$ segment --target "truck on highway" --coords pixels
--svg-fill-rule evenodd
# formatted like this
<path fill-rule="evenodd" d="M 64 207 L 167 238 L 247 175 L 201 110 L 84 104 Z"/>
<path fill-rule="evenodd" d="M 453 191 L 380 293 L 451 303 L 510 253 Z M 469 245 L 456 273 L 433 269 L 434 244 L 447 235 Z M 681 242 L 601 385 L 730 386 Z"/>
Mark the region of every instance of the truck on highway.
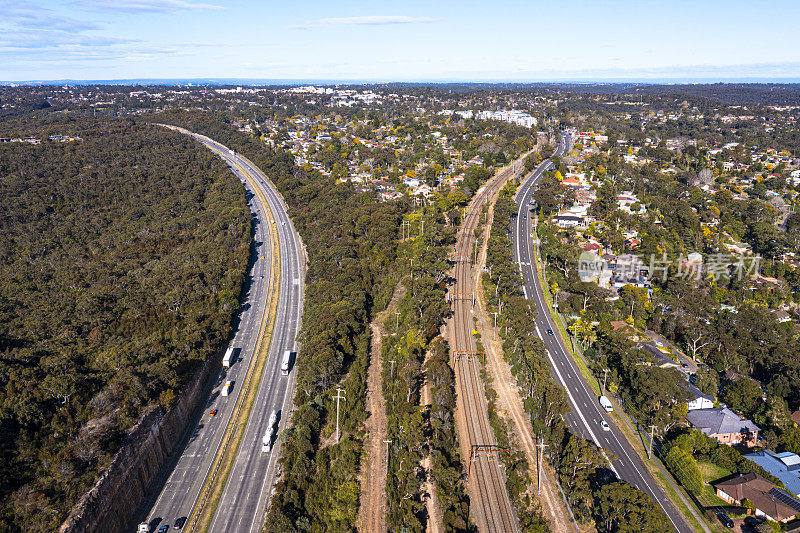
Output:
<path fill-rule="evenodd" d="M 599 401 L 600 405 L 608 412 L 612 412 L 613 411 L 613 407 L 609 399 L 604 395 L 599 397 Z"/>
<path fill-rule="evenodd" d="M 149 525 L 147 522 L 143 522 L 138 524 L 137 533 L 149 533 Z"/>
<path fill-rule="evenodd" d="M 273 410 L 270 417 L 268 422 L 268 426 L 263 437 L 262 442 L 262 452 L 270 452 L 272 448 L 272 444 L 275 436 L 276 427 L 277 423 L 277 412 Z"/>
<path fill-rule="evenodd" d="M 223 368 L 228 370 L 233 363 L 233 357 L 234 349 L 233 347 L 229 347 L 226 352 L 223 359 Z"/>
<path fill-rule="evenodd" d="M 232 388 L 232 382 L 230 381 L 226 381 L 226 382 L 222 389 L 221 395 L 224 396 L 229 396 L 230 393 Z"/>
<path fill-rule="evenodd" d="M 282 363 L 281 368 L 281 372 L 284 376 L 289 374 L 291 363 L 291 351 L 285 351 L 283 355 Z"/>

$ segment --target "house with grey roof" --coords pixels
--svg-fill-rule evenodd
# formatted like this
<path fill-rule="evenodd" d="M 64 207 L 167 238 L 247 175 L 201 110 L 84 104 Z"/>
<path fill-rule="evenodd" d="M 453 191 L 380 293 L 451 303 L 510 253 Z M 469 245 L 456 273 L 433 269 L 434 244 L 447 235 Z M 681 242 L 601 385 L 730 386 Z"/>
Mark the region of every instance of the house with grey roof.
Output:
<path fill-rule="evenodd" d="M 726 407 L 721 408 L 697 409 L 687 412 L 686 419 L 691 425 L 710 437 L 714 438 L 722 444 L 733 445 L 743 443 L 749 446 L 753 445 L 757 441 L 760 428 L 748 419 L 743 419 Z"/>
<path fill-rule="evenodd" d="M 746 455 L 744 456 L 753 461 L 761 466 L 767 471 L 782 481 L 787 489 L 795 495 L 800 495 L 800 456 L 791 452 L 785 452 L 777 453 L 771 450 L 767 449 L 762 451 Z"/>

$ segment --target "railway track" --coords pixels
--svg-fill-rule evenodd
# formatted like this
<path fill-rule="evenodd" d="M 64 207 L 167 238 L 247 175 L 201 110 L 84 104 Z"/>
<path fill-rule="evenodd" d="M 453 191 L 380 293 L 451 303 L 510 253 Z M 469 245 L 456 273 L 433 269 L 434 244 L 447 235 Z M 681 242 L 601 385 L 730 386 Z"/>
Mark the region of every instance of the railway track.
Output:
<path fill-rule="evenodd" d="M 481 532 L 510 532 L 520 530 L 505 484 L 505 474 L 498 455 L 497 443 L 488 418 L 488 411 L 483 382 L 480 375 L 481 364 L 476 341 L 472 334 L 474 298 L 477 271 L 472 261 L 475 232 L 484 204 L 505 182 L 503 174 L 498 174 L 473 199 L 468 206 L 457 240 L 455 250 L 455 286 L 451 293 L 451 301 L 453 309 L 452 360 L 458 386 L 458 409 L 463 415 L 466 426 L 461 432 L 461 438 L 466 439 L 469 451 L 469 479 L 472 490 L 473 517 Z M 513 172 L 513 167 L 502 172 Z"/>

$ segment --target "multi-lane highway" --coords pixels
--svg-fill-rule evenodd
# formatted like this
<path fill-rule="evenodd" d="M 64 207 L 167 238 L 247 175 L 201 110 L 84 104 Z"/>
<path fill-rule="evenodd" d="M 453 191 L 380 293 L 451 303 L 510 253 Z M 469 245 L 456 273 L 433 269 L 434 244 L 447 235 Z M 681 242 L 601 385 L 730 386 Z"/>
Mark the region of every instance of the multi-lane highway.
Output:
<path fill-rule="evenodd" d="M 296 372 L 283 376 L 280 369 L 283 351 L 296 352 L 295 340 L 301 324 L 305 271 L 305 261 L 301 242 L 286 211 L 282 197 L 259 169 L 249 161 L 209 138 L 172 127 L 195 138 L 220 156 L 248 190 L 248 203 L 254 218 L 256 255 L 247 280 L 242 305 L 229 346 L 234 347 L 239 359 L 230 369 L 221 371 L 208 398 L 200 420 L 191 426 L 179 448 L 172 469 L 147 513 L 151 532 L 164 525 L 172 526 L 177 518 L 189 516 L 195 508 L 226 432 L 234 430 L 229 425 L 244 385 L 243 381 L 259 350 L 269 346 L 268 358 L 262 374 L 256 398 L 234 464 L 212 523 L 212 531 L 257 531 L 262 523 L 266 505 L 276 478 L 277 461 L 280 451 L 280 438 L 269 452 L 262 452 L 262 439 L 272 410 L 280 412 L 279 431 L 284 428 L 289 418 Z M 273 331 L 265 331 L 269 298 L 277 289 L 279 294 Z M 276 232 L 281 256 L 273 257 L 269 232 Z M 271 264 L 280 265 L 280 284 L 272 287 Z M 228 380 L 234 383 L 229 396 L 222 396 L 222 387 Z M 267 209 L 275 222 L 271 229 Z M 216 410 L 215 416 L 209 416 L 210 410 Z M 250 383 L 259 382 L 256 375 Z"/>
<path fill-rule="evenodd" d="M 464 459 L 469 462 L 469 481 L 472 495 L 471 508 L 473 518 L 481 532 L 511 532 L 519 529 L 514 511 L 505 484 L 505 473 L 501 468 L 494 434 L 489 422 L 483 381 L 480 376 L 481 354 L 477 354 L 477 345 L 472 333 L 473 327 L 474 293 L 477 273 L 473 266 L 472 257 L 475 238 L 474 230 L 480 218 L 482 205 L 504 184 L 506 175 L 498 175 L 477 193 L 467 208 L 463 223 L 458 235 L 455 251 L 455 283 L 450 293 L 453 310 L 450 342 L 452 349 L 458 396 L 457 405 L 460 421 L 464 426 L 459 430 L 463 448 L 469 451 Z M 507 168 L 506 173 L 514 171 Z"/>
<path fill-rule="evenodd" d="M 665 511 L 675 529 L 683 533 L 690 533 L 692 529 L 681 514 L 663 492 L 632 447 L 618 428 L 612 418 L 599 404 L 597 395 L 591 390 L 558 334 L 535 271 L 534 253 L 536 244 L 532 236 L 531 206 L 532 196 L 544 170 L 553 169 L 553 163 L 548 159 L 526 176 L 515 198 L 519 206 L 512 234 L 515 256 L 523 273 L 525 284 L 523 288 L 526 297 L 534 301 L 539 311 L 535 319 L 538 334 L 544 342 L 549 360 L 553 369 L 555 379 L 565 387 L 573 411 L 564 418 L 574 433 L 612 452 L 616 457 L 611 466 L 616 475 L 652 496 Z M 555 154 L 560 155 L 568 151 L 571 141 L 567 134 L 561 134 Z M 602 420 L 608 424 L 608 431 L 601 426 Z"/>

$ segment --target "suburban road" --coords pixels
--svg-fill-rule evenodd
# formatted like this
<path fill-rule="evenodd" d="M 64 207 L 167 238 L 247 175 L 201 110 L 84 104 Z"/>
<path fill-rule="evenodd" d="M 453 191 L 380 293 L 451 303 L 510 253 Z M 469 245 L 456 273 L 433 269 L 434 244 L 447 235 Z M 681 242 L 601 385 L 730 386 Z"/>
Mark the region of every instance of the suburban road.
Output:
<path fill-rule="evenodd" d="M 516 516 L 505 485 L 505 472 L 500 465 L 494 432 L 489 423 L 488 410 L 483 381 L 480 375 L 481 355 L 477 353 L 477 345 L 472 333 L 473 328 L 474 292 L 477 280 L 472 258 L 475 239 L 474 229 L 478 224 L 483 205 L 506 180 L 498 175 L 480 190 L 468 206 L 457 240 L 455 251 L 455 285 L 450 294 L 453 310 L 451 337 L 452 359 L 456 377 L 457 407 L 462 445 L 469 453 L 462 458 L 469 463 L 469 483 L 471 491 L 471 512 L 480 532 L 510 532 L 519 530 Z M 515 172 L 512 167 L 503 172 Z"/>
<path fill-rule="evenodd" d="M 536 244 L 533 240 L 532 234 L 530 206 L 534 190 L 544 170 L 552 170 L 554 164 L 547 159 L 525 177 L 515 197 L 519 207 L 512 233 L 514 252 L 523 274 L 525 282 L 524 289 L 525 297 L 534 301 L 539 311 L 535 319 L 538 334 L 545 344 L 547 355 L 557 381 L 565 387 L 572 409 L 565 417 L 567 424 L 574 433 L 612 452 L 617 458 L 610 466 L 617 476 L 652 496 L 665 511 L 675 529 L 683 533 L 690 533 L 694 531 L 664 493 L 612 419 L 599 404 L 597 395 L 591 390 L 558 334 L 547 334 L 548 330 L 557 332 L 536 274 L 532 253 Z M 560 155 L 568 151 L 571 140 L 567 134 L 561 134 L 555 155 Z M 610 426 L 610 431 L 604 431 L 600 424 L 603 419 Z"/>
<path fill-rule="evenodd" d="M 247 189 L 248 204 L 253 216 L 255 232 L 255 258 L 247 279 L 239 315 L 233 326 L 234 334 L 229 344 L 240 359 L 227 370 L 222 369 L 207 399 L 202 415 L 189 429 L 170 464 L 172 468 L 159 493 L 152 498 L 147 517 L 151 533 L 163 525 L 172 526 L 177 518 L 188 516 L 196 504 L 243 388 L 241 383 L 255 354 L 271 291 L 280 290 L 272 338 L 265 336 L 263 342 L 269 342 L 269 353 L 255 401 L 236 459 L 212 524 L 212 531 L 257 531 L 263 522 L 265 509 L 277 476 L 276 468 L 280 450 L 280 437 L 276 440 L 271 452 L 262 452 L 262 440 L 271 411 L 280 411 L 279 433 L 289 420 L 296 372 L 292 371 L 286 376 L 281 375 L 282 354 L 286 350 L 296 352 L 295 340 L 300 328 L 304 290 L 305 260 L 301 242 L 288 215 L 282 198 L 272 184 L 254 164 L 209 138 L 178 128 L 170 127 L 193 137 L 222 158 Z M 280 244 L 280 286 L 272 288 L 270 229 L 266 209 L 271 211 Z M 229 396 L 221 396 L 221 390 L 226 381 L 233 381 L 233 388 Z M 208 415 L 212 409 L 218 410 L 214 418 Z"/>

